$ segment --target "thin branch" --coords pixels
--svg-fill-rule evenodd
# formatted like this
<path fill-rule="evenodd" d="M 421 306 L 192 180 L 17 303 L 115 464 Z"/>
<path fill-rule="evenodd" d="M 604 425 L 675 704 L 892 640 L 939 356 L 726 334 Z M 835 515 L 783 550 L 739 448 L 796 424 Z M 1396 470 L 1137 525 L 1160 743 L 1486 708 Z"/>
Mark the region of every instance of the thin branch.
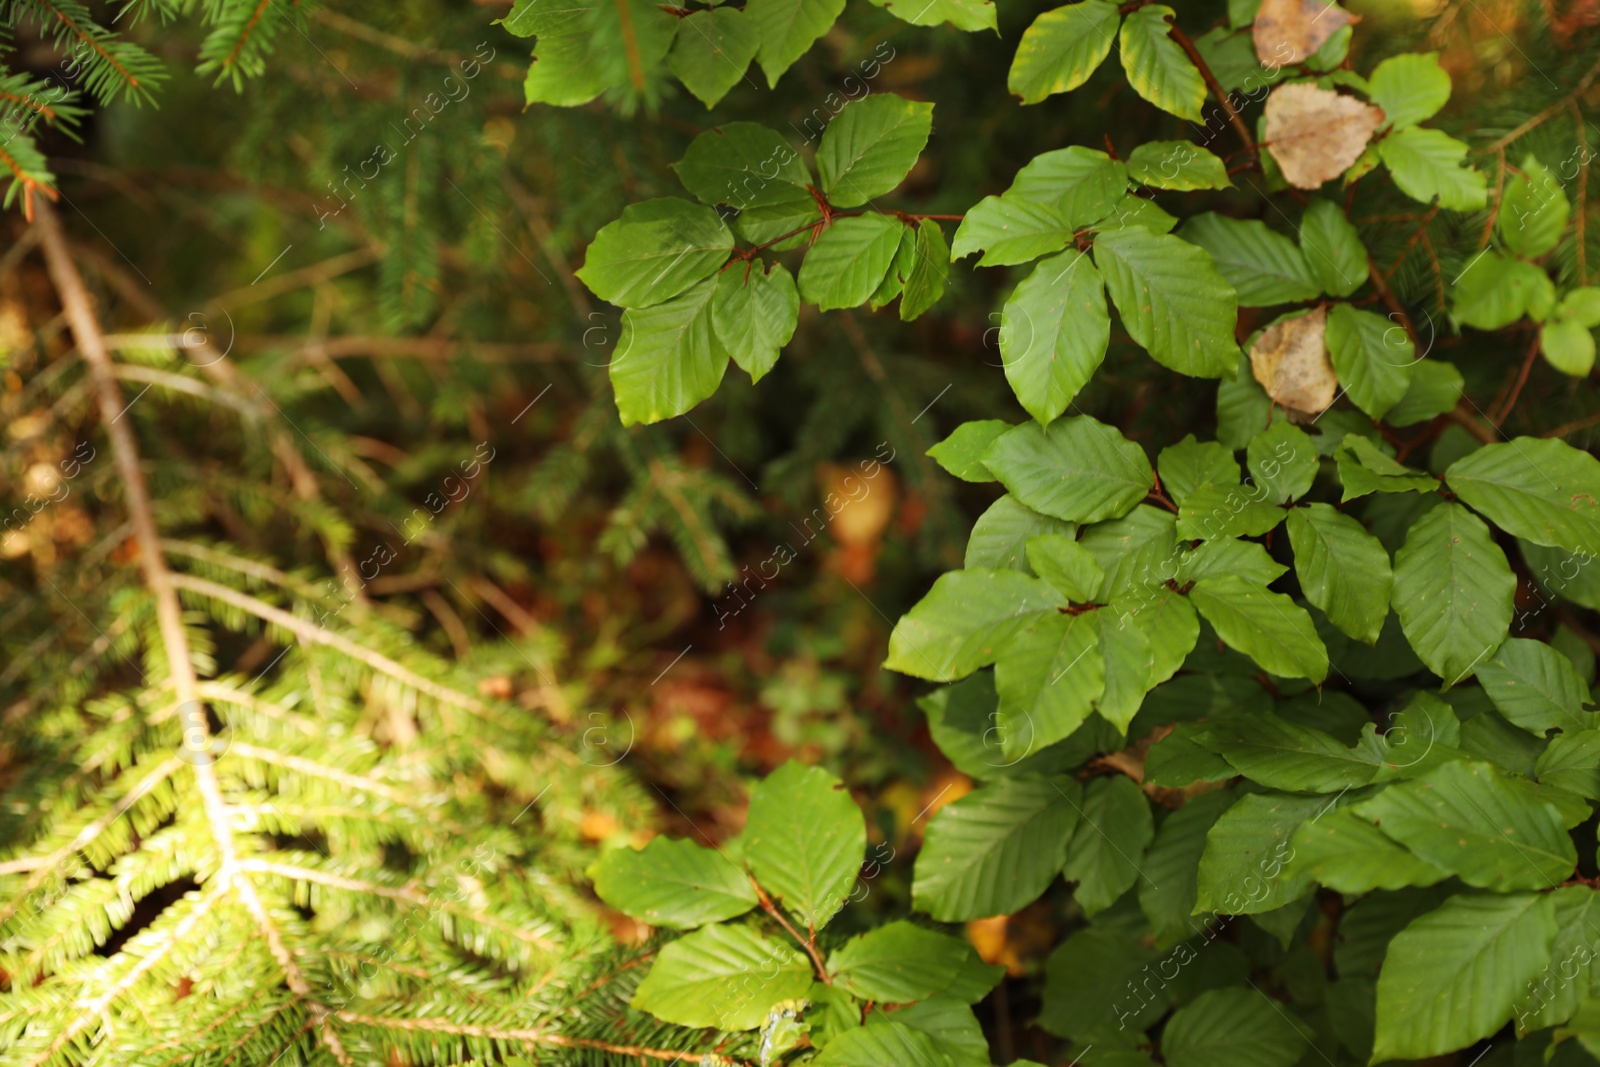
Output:
<path fill-rule="evenodd" d="M 173 587 L 187 590 L 229 604 L 310 642 L 330 647 L 443 703 L 485 715 L 490 710 L 481 701 L 418 674 L 386 656 L 368 649 L 345 637 L 222 584 L 185 574 L 171 574 L 169 579 Z"/>
<path fill-rule="evenodd" d="M 423 908 L 441 910 L 506 934 L 515 939 L 552 953 L 558 952 L 561 947 L 549 939 L 483 912 L 459 906 L 433 895 L 423 893 L 411 886 L 392 887 L 309 868 L 255 859 L 241 862 L 242 869 L 287 879 L 317 884 L 344 891 L 378 896 Z"/>
<path fill-rule="evenodd" d="M 819 980 L 825 984 L 832 985 L 832 979 L 815 943 L 814 932 L 809 936 L 802 936 L 783 914 L 763 888 L 751 877 L 751 883 L 757 893 L 760 906 L 781 925 L 802 948 L 806 951 L 812 962 Z"/>
<path fill-rule="evenodd" d="M 1491 422 L 1498 426 L 1503 425 L 1514 408 L 1529 377 L 1534 362 L 1540 351 L 1542 335 L 1535 332 L 1512 388 L 1498 412 L 1489 416 Z"/>
<path fill-rule="evenodd" d="M 1486 151 L 1500 151 L 1528 132 L 1536 128 L 1567 107 L 1568 103 L 1583 95 L 1600 73 L 1600 60 L 1580 79 L 1574 90 L 1564 98 L 1524 122 L 1486 147 Z"/>
<path fill-rule="evenodd" d="M 1247 125 L 1233 103 L 1230 96 L 1219 83 L 1192 40 L 1175 25 L 1171 16 L 1166 19 L 1169 26 L 1169 35 L 1185 52 L 1200 73 L 1210 91 L 1218 100 L 1249 154 L 1259 158 L 1259 148 Z"/>
<path fill-rule="evenodd" d="M 1575 220 L 1576 262 L 1579 286 L 1587 286 L 1585 235 L 1586 222 L 1588 166 L 1579 167 Z M 1568 103 L 1572 116 L 1581 154 L 1586 160 L 1590 156 L 1585 121 L 1575 98 L 1569 98 Z"/>

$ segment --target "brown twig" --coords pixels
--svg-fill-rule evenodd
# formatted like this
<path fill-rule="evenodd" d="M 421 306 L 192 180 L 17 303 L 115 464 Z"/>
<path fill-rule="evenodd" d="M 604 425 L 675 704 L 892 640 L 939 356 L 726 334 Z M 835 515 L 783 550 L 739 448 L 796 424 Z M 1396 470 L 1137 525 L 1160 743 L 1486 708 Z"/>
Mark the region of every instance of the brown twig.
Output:
<path fill-rule="evenodd" d="M 1259 149 L 1247 125 L 1233 103 L 1230 96 L 1219 83 L 1192 40 L 1176 26 L 1171 17 L 1167 17 L 1169 35 L 1183 49 L 1200 73 L 1211 93 L 1217 98 L 1228 118 L 1238 134 L 1246 150 L 1259 158 Z"/>
<path fill-rule="evenodd" d="M 1511 390 L 1497 413 L 1489 416 L 1491 422 L 1498 426 L 1502 425 L 1513 410 L 1528 379 L 1532 367 L 1541 347 L 1541 334 L 1536 332 L 1531 341 Z"/>
<path fill-rule="evenodd" d="M 815 942 L 814 933 L 804 938 L 782 913 L 763 888 L 751 877 L 751 883 L 757 893 L 760 906 L 780 924 L 808 954 L 812 961 L 819 980 L 825 984 L 833 984 Z"/>
<path fill-rule="evenodd" d="M 1576 263 L 1579 286 L 1587 286 L 1586 256 L 1585 239 L 1587 184 L 1588 166 L 1579 167 L 1575 220 Z M 1586 160 L 1589 156 L 1585 122 L 1575 97 L 1568 100 L 1581 153 Z"/>

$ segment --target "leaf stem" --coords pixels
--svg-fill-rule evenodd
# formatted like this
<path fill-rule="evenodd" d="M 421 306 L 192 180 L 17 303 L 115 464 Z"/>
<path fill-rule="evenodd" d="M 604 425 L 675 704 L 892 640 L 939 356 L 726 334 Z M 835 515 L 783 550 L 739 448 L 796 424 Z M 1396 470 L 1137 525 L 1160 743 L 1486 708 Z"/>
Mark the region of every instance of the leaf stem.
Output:
<path fill-rule="evenodd" d="M 833 984 L 815 943 L 814 932 L 804 938 L 782 913 L 764 889 L 755 879 L 751 878 L 751 884 L 756 890 L 761 907 L 779 923 L 801 946 L 810 957 L 820 981 L 828 985 Z"/>

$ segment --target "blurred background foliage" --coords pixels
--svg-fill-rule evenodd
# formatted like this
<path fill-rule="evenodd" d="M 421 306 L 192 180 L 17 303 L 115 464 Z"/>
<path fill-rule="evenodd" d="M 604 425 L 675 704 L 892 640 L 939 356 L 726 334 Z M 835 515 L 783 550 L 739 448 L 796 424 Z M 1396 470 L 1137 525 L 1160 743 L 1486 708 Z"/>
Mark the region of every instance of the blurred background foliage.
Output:
<path fill-rule="evenodd" d="M 744 784 L 792 756 L 831 767 L 859 790 L 873 835 L 906 858 L 883 864 L 866 910 L 906 907 L 913 851 L 929 813 L 971 788 L 930 743 L 912 683 L 879 670 L 890 626 L 941 571 L 959 566 L 968 528 L 998 490 L 946 479 L 923 453 L 963 420 L 1022 417 L 1000 371 L 996 313 L 1017 272 L 953 265 L 947 298 L 913 325 L 886 313 L 807 314 L 776 370 L 757 387 L 733 372 L 711 402 L 661 426 L 620 428 L 605 375 L 619 320 L 572 278 L 589 238 L 629 202 L 682 193 L 669 166 L 703 129 L 739 119 L 785 128 L 861 82 L 861 62 L 892 48 L 869 87 L 936 102 L 931 146 L 896 199 L 905 211 L 955 214 L 1004 187 L 1032 155 L 1069 144 L 1128 148 L 1193 132 L 1135 99 L 1109 64 L 1081 91 L 1026 108 L 1004 90 L 1016 38 L 1047 2 L 1001 2 L 999 36 L 906 26 L 875 6 L 857 5 L 771 91 L 742 83 L 712 112 L 672 84 L 657 109 L 523 107 L 527 44 L 492 24 L 506 4 L 408 0 L 311 8 L 303 26 L 283 26 L 264 76 L 219 89 L 191 71 L 199 34 L 151 20 L 132 31 L 172 72 L 156 107 L 122 101 L 89 117 L 81 141 L 45 140 L 63 191 L 59 211 L 81 247 L 102 316 L 130 365 L 129 409 L 168 536 L 232 543 L 315 587 L 390 550 L 363 592 L 399 639 L 461 663 L 485 694 L 513 699 L 596 765 L 618 760 L 646 785 L 637 804 L 581 803 L 570 815 L 582 840 L 608 846 L 659 831 L 729 837 L 742 819 Z M 1470 141 L 1487 172 L 1530 151 L 1552 168 L 1600 143 L 1591 37 L 1600 21 L 1596 0 L 1351 0 L 1365 22 L 1349 62 L 1357 71 L 1400 49 L 1438 49 L 1456 87 L 1440 126 Z M 111 597 L 134 577 L 110 462 L 87 462 L 66 495 L 0 544 L 0 717 L 12 735 L 47 688 L 70 700 L 115 683 L 128 666 L 103 652 L 118 643 L 69 603 Z M 22 218 L 8 214 L 0 257 L 0 477 L 10 511 L 97 430 L 86 387 Z M 1486 413 L 1509 394 L 1524 353 L 1451 330 L 1441 291 L 1478 250 L 1486 216 L 1449 220 L 1418 209 L 1382 181 L 1362 182 L 1353 213 L 1373 257 Z M 1077 405 L 1139 441 L 1212 431 L 1214 387 L 1165 373 L 1114 335 L 1111 354 Z M 981 949 L 1020 978 L 986 1009 L 1025 1019 L 1043 957 L 1071 916 L 1051 896 L 1022 914 L 971 930 Z M 1537 364 L 1503 428 L 1508 435 L 1561 429 L 1570 444 L 1592 449 L 1600 432 L 1596 389 Z M 255 387 L 262 402 L 236 412 L 204 392 L 202 335 Z M 808 541 L 806 521 L 862 460 L 892 456 L 870 489 Z M 1163 195 L 1192 211 L 1261 212 L 1248 190 Z M 1556 250 L 1563 281 L 1592 273 L 1600 256 L 1592 228 Z M 561 700 L 542 688 L 521 638 L 535 632 L 561 667 Z M 260 668 L 256 643 L 219 637 L 213 654 L 227 671 Z M 1224 20 L 1224 0 L 1194 0 L 1179 17 L 1196 31 Z M 18 42 L 25 64 L 42 75 L 60 58 L 49 44 Z M 313 488 L 276 461 L 277 440 L 302 453 Z M 772 580 L 750 577 L 781 543 L 795 554 Z M 476 457 L 484 466 L 463 497 L 444 482 Z M 19 775 L 23 742 L 0 747 L 0 775 Z M 1406 445 L 1449 450 L 1444 420 Z"/>

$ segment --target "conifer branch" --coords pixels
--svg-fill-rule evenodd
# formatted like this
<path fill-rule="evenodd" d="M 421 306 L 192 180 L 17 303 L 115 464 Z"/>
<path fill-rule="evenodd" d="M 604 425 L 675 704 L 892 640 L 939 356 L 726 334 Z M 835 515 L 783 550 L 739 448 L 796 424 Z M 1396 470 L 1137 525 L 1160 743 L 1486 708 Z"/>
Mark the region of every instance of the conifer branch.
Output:
<path fill-rule="evenodd" d="M 602 1051 L 618 1055 L 639 1057 L 674 1062 L 701 1062 L 708 1054 L 702 1051 L 685 1051 L 616 1044 L 604 1041 L 566 1036 L 539 1029 L 463 1024 L 440 1018 L 386 1018 L 341 1011 L 337 1014 L 341 1020 L 355 1024 L 382 1028 L 486 1038 L 496 1040 Z M 733 1060 L 737 1067 L 750 1067 L 742 1061 Z"/>
<path fill-rule="evenodd" d="M 219 583 L 189 575 L 173 574 L 170 579 L 172 585 L 236 607 L 309 642 L 330 647 L 443 703 L 481 715 L 489 715 L 490 709 L 481 701 L 418 674 L 386 656 L 370 650 L 343 636 Z"/>
<path fill-rule="evenodd" d="M 36 224 L 47 267 L 75 342 L 89 371 L 140 552 L 140 564 L 145 583 L 156 602 L 158 628 L 168 663 L 169 679 L 180 704 L 203 708 L 174 575 L 168 568 L 138 452 L 129 424 L 120 420 L 126 411 L 114 366 L 87 291 L 53 209 L 41 203 Z M 326 1045 L 340 1063 L 349 1062 L 339 1041 L 326 1022 L 328 1009 L 310 997 L 310 986 L 248 878 L 242 877 L 228 807 L 224 800 L 213 762 L 208 758 L 212 737 L 204 713 L 188 718 L 183 743 L 202 757 L 189 760 L 220 862 L 214 877 L 218 893 L 232 889 L 255 921 L 292 992 L 301 997 L 320 1021 Z M 130 975 L 103 994 L 104 1003 L 80 1016 L 57 1040 L 40 1062 L 47 1059 L 182 938 L 179 925 L 164 951 L 148 955 Z M 198 907 L 183 921 L 191 927 L 204 911 Z"/>

